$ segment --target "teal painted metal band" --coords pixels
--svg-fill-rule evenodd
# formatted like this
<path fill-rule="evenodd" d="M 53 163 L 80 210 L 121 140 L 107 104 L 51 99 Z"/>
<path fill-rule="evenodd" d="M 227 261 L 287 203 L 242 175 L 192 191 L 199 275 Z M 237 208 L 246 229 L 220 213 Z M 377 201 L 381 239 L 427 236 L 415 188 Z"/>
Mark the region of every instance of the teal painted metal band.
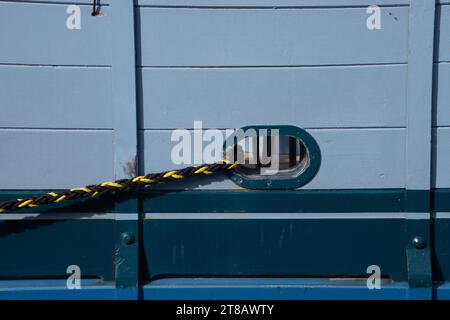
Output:
<path fill-rule="evenodd" d="M 366 190 L 360 191 L 356 190 L 326 191 L 284 191 L 274 190 L 272 191 L 200 191 L 168 192 L 146 192 L 143 196 L 143 208 L 144 212 L 233 212 L 403 212 L 405 208 L 405 190 Z"/>
<path fill-rule="evenodd" d="M 432 199 L 433 199 L 432 203 L 431 208 L 433 212 L 450 212 L 450 189 L 437 189 L 432 191 L 433 195 Z"/>
<path fill-rule="evenodd" d="M 450 212 L 450 189 L 437 189 L 430 192 L 425 190 L 385 189 L 366 189 L 364 190 L 282 190 L 260 191 L 197 191 L 145 190 L 138 193 L 143 207 L 143 212 L 169 213 L 186 212 L 194 213 L 221 212 L 255 212 L 259 213 L 270 212 L 282 212 L 286 213 L 307 212 L 311 213 L 318 212 L 423 212 Z M 73 203 L 66 203 L 31 209 L 24 209 L 19 213 L 30 212 L 50 213 L 55 212 L 75 213 L 85 212 L 110 213 L 114 212 L 114 198 L 107 196 L 100 199 L 95 199 Z M 48 192 L 49 191 L 0 191 L 0 201 L 31 196 Z"/>
<path fill-rule="evenodd" d="M 144 212 L 170 213 L 185 212 L 197 213 L 218 212 L 255 212 L 259 213 L 270 212 L 282 212 L 286 213 L 305 212 L 319 212 L 323 213 L 330 212 L 409 212 L 413 213 L 442 212 L 450 212 L 450 189 L 422 190 L 388 189 L 366 189 L 362 190 L 296 190 L 242 191 L 146 191 L 141 194 Z"/>
<path fill-rule="evenodd" d="M 406 202 L 405 200 L 406 206 L 405 211 L 410 212 L 430 212 L 431 208 L 431 203 L 433 196 L 431 192 L 427 190 L 406 190 L 405 192 Z"/>

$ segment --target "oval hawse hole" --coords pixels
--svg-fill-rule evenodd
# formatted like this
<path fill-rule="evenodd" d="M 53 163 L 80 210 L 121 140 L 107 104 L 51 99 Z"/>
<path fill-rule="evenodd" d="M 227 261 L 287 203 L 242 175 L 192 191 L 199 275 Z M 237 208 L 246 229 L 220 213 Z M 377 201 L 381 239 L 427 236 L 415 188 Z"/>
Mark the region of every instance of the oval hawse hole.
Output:
<path fill-rule="evenodd" d="M 247 177 L 263 175 L 265 176 L 270 175 L 282 177 L 290 176 L 292 177 L 297 176 L 304 172 L 308 167 L 310 163 L 308 150 L 304 143 L 296 137 L 290 136 L 249 136 L 239 141 L 233 146 L 227 149 L 226 154 L 226 158 L 231 161 L 237 160 L 240 165 L 237 169 L 238 173 Z"/>

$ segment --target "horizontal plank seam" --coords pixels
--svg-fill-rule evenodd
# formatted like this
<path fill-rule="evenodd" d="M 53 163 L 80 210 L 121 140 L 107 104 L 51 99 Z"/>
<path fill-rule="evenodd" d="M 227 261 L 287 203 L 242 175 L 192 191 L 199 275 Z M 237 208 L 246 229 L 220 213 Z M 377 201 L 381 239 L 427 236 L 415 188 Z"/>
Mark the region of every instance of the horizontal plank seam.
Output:
<path fill-rule="evenodd" d="M 247 69 L 260 68 L 264 69 L 275 68 L 329 68 L 356 67 L 387 66 L 405 66 L 408 64 L 405 62 L 394 62 L 390 63 L 376 63 L 354 64 L 327 64 L 319 65 L 315 64 L 287 65 L 219 65 L 197 66 L 168 66 L 146 65 L 141 65 L 137 66 L 137 69 Z"/>
<path fill-rule="evenodd" d="M 50 67 L 59 68 L 57 67 L 68 68 L 95 68 L 110 69 L 112 65 L 83 65 L 63 64 L 43 64 L 23 63 L 8 63 L 0 62 L 0 67 Z"/>
<path fill-rule="evenodd" d="M 44 128 L 38 127 L 40 128 L 28 127 L 0 127 L 1 132 L 2 131 L 87 131 L 91 132 L 93 131 L 112 132 L 115 130 L 112 128 Z"/>
<path fill-rule="evenodd" d="M 303 129 L 314 130 L 386 130 L 384 129 L 393 130 L 403 130 L 407 128 L 403 126 L 399 127 L 395 126 L 389 127 L 390 126 L 376 127 L 372 126 L 364 127 L 341 127 L 343 126 L 335 127 L 312 127 L 304 126 Z M 179 130 L 180 128 L 138 128 L 138 131 L 159 131 L 163 132 L 168 131 Z M 214 128 L 204 127 L 203 130 L 213 129 L 220 130 L 235 129 L 233 128 Z M 192 131 L 196 130 L 193 128 L 182 128 L 182 129 Z"/>
<path fill-rule="evenodd" d="M 281 10 L 304 9 L 308 10 L 323 9 L 356 9 L 367 8 L 368 5 L 325 5 L 321 6 L 319 5 L 287 6 L 278 6 L 274 5 L 270 6 L 244 6 L 246 5 L 238 6 L 205 6 L 171 5 L 145 5 L 139 4 L 134 7 L 144 9 L 198 9 L 231 10 L 241 10 L 239 9 L 247 10 L 251 9 L 264 10 Z M 392 5 L 378 5 L 379 7 L 384 8 L 398 8 L 409 7 L 409 4 L 394 4 Z"/>
<path fill-rule="evenodd" d="M 73 2 L 53 1 L 42 1 L 36 0 L 38 1 L 28 0 L 22 0 L 18 1 L 10 0 L 0 0 L 0 3 L 12 4 L 39 5 L 75 5 L 87 7 L 92 7 L 92 0 L 89 0 L 85 2 L 76 2 L 78 1 Z M 110 4 L 101 2 L 101 7 L 109 7 L 109 5 Z"/>

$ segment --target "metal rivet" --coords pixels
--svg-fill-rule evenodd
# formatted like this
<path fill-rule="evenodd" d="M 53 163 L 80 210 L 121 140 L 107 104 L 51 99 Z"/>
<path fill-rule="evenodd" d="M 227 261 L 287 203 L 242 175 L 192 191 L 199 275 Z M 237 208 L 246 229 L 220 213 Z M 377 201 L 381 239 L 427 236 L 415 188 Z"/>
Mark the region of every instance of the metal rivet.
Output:
<path fill-rule="evenodd" d="M 424 238 L 420 236 L 417 236 L 413 238 L 412 242 L 415 248 L 418 249 L 423 249 L 427 246 L 427 242 Z"/>
<path fill-rule="evenodd" d="M 135 238 L 133 234 L 129 232 L 125 232 L 121 234 L 122 243 L 125 245 L 130 245 L 134 243 L 135 242 Z"/>

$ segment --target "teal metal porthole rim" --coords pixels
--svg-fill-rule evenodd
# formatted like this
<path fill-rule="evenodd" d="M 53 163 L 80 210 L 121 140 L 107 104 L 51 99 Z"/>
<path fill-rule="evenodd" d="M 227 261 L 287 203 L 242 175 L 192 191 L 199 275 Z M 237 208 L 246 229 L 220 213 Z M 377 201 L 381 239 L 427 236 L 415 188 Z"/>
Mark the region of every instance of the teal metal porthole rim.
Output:
<path fill-rule="evenodd" d="M 267 176 L 267 179 L 250 179 L 234 171 L 228 174 L 229 178 L 235 183 L 240 186 L 247 189 L 270 190 L 280 190 L 295 189 L 305 185 L 313 179 L 319 170 L 321 163 L 321 154 L 319 146 L 315 139 L 305 130 L 295 126 L 289 125 L 269 125 L 257 125 L 253 126 L 247 126 L 239 128 L 245 132 L 251 129 L 250 133 L 257 132 L 262 129 L 262 130 L 267 129 L 269 134 L 272 129 L 277 129 L 280 136 L 291 136 L 299 139 L 305 146 L 308 150 L 310 163 L 306 170 L 297 176 L 295 176 L 288 178 L 271 178 L 271 176 Z M 224 145 L 224 149 L 228 146 L 234 145 L 235 134 L 231 134 L 226 140 Z M 239 138 L 236 143 L 246 137 L 256 136 L 253 133 Z"/>

